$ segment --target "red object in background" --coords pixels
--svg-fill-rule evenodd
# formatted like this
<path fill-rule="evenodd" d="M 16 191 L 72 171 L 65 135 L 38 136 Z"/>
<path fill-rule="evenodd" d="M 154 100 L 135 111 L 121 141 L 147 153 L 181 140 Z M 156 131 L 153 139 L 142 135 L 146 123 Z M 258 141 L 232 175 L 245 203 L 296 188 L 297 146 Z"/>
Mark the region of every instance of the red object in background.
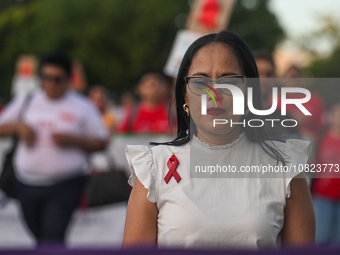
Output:
<path fill-rule="evenodd" d="M 205 1 L 202 5 L 202 10 L 200 14 L 197 19 L 202 24 L 205 29 L 209 29 L 217 27 L 217 22 L 218 14 L 220 10 L 220 6 L 218 0 L 205 0 Z"/>
<path fill-rule="evenodd" d="M 85 195 L 83 195 L 80 201 L 79 206 L 80 211 L 86 211 L 88 207 L 88 197 Z"/>
<path fill-rule="evenodd" d="M 18 67 L 18 73 L 23 76 L 30 76 L 34 74 L 35 72 L 35 63 L 33 58 L 31 57 L 24 57 L 19 60 Z"/>
<path fill-rule="evenodd" d="M 315 138 L 317 137 L 324 124 L 324 114 L 325 112 L 322 100 L 317 94 L 311 92 L 311 99 L 307 102 L 302 105 L 313 115 L 304 115 L 301 111 L 295 104 L 287 104 L 286 109 L 287 112 L 293 119 L 297 119 L 298 124 L 297 128 L 301 134 L 307 134 Z M 286 97 L 290 99 L 297 98 L 303 98 L 304 96 L 300 94 L 295 94 L 291 93 Z M 278 96 L 278 109 L 281 109 L 281 96 Z M 299 114 L 302 118 L 302 120 L 295 118 L 299 116 Z"/>
<path fill-rule="evenodd" d="M 312 194 L 336 200 L 340 200 L 340 178 L 335 178 L 340 176 L 336 166 L 340 164 L 340 138 L 333 135 L 329 132 L 327 132 L 320 143 L 317 150 L 315 164 L 325 164 L 321 167 L 322 172 L 318 173 L 317 177 L 324 177 L 322 178 L 315 178 L 312 183 Z"/>
<path fill-rule="evenodd" d="M 27 64 L 26 65 L 22 65 L 20 68 L 19 73 L 24 76 L 28 76 L 32 75 L 33 71 L 33 70 L 32 66 L 31 66 Z"/>
<path fill-rule="evenodd" d="M 84 72 L 83 66 L 81 62 L 76 61 L 76 62 L 73 63 L 72 69 L 71 80 L 72 88 L 81 93 L 83 93 L 86 89 L 87 85 L 85 77 Z"/>
<path fill-rule="evenodd" d="M 151 108 L 144 103 L 140 103 L 139 105 L 129 107 L 125 109 L 124 114 L 125 117 L 119 125 L 117 129 L 120 132 L 145 133 L 170 133 L 171 131 L 169 126 L 168 117 L 168 108 L 164 103 L 160 103 L 156 106 Z"/>
<path fill-rule="evenodd" d="M 60 114 L 60 118 L 65 121 L 67 122 L 71 122 L 75 120 L 76 118 L 76 116 L 74 114 L 66 112 L 64 112 Z"/>

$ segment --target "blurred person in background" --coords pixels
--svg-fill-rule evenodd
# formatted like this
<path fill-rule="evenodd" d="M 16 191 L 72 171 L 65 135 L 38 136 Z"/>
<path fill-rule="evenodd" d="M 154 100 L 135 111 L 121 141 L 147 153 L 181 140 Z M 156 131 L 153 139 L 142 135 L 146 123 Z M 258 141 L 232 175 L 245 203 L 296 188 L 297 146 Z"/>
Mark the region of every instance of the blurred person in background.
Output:
<path fill-rule="evenodd" d="M 303 104 L 306 109 L 312 114 L 307 116 L 302 113 L 296 106 L 292 104 L 288 104 L 286 108 L 288 114 L 294 119 L 298 121 L 298 127 L 300 134 L 311 140 L 316 141 L 319 133 L 324 124 L 324 116 L 325 112 L 323 103 L 321 97 L 315 93 L 311 91 L 311 97 L 309 101 Z M 287 87 L 303 87 L 304 85 L 302 79 L 304 76 L 301 68 L 295 65 L 291 65 L 284 73 L 283 78 L 286 78 L 283 85 Z M 289 93 L 288 98 L 298 98 L 305 97 L 301 93 Z M 279 97 L 278 102 L 280 106 L 281 101 Z"/>
<path fill-rule="evenodd" d="M 135 99 L 132 93 L 128 92 L 124 92 L 126 93 L 123 93 L 120 99 L 121 103 L 122 106 L 125 107 L 131 107 L 134 103 Z"/>
<path fill-rule="evenodd" d="M 169 116 L 168 121 L 170 128 L 172 134 L 176 134 L 176 120 L 177 122 L 175 104 L 173 100 L 174 98 L 174 89 L 176 80 L 173 78 L 169 76 L 165 75 L 163 75 L 164 79 L 163 81 L 162 92 L 161 92 L 163 96 L 162 102 L 163 101 L 168 111 Z"/>
<path fill-rule="evenodd" d="M 123 117 L 124 110 L 131 107 L 135 104 L 135 98 L 132 92 L 126 91 L 128 92 L 124 92 L 120 97 L 120 103 L 117 107 L 117 111 L 118 117 L 117 115 L 118 120 L 117 121 L 121 122 L 121 121 Z"/>
<path fill-rule="evenodd" d="M 163 96 L 162 102 L 163 100 L 165 104 L 170 105 L 173 97 L 174 87 L 174 83 L 173 78 L 163 74 L 162 73 L 163 77 L 163 81 L 162 79 L 163 86 L 161 86 L 161 93 Z"/>
<path fill-rule="evenodd" d="M 82 194 L 85 177 L 84 172 L 87 165 L 87 155 L 91 152 L 102 150 L 106 147 L 108 134 L 101 121 L 98 111 L 90 101 L 70 88 L 71 62 L 67 56 L 61 53 L 55 52 L 42 57 L 40 68 L 40 73 L 43 87 L 31 95 L 29 103 L 25 105 L 28 95 L 18 97 L 9 103 L 0 118 L 0 136 L 6 136 L 17 135 L 20 140 L 14 158 L 14 164 L 17 181 L 17 195 L 21 205 L 23 215 L 29 228 L 37 240 L 39 244 L 48 244 L 63 243 L 67 227 L 73 212 L 78 205 Z M 24 104 L 24 112 L 21 111 Z"/>
<path fill-rule="evenodd" d="M 13 79 L 12 84 L 11 91 L 11 95 L 15 97 L 16 96 L 33 92 L 39 88 L 39 79 L 37 75 L 36 74 L 37 65 L 37 61 L 35 57 L 33 56 L 26 56 L 24 55 L 20 57 L 19 58 L 17 62 L 16 72 Z"/>
<path fill-rule="evenodd" d="M 120 103 L 115 106 L 116 119 L 116 123 L 118 124 L 122 122 L 124 118 L 124 113 L 128 111 L 126 110 L 129 109 L 135 104 L 135 98 L 132 92 L 126 91 L 120 96 L 119 101 Z M 117 126 L 116 127 L 117 129 Z"/>
<path fill-rule="evenodd" d="M 115 115 L 112 109 L 108 109 L 108 105 L 109 101 L 107 97 L 108 93 L 104 87 L 99 85 L 96 85 L 91 88 L 90 89 L 89 93 L 89 97 L 92 101 L 97 107 L 102 115 L 102 120 L 109 133 L 112 134 L 114 131 L 116 120 Z"/>
<path fill-rule="evenodd" d="M 103 86 L 99 85 L 94 85 L 96 86 L 91 87 L 89 91 L 88 95 L 91 100 L 96 106 L 101 114 L 102 121 L 108 132 L 112 135 L 115 131 L 116 119 L 115 112 L 113 112 L 113 109 L 109 109 L 109 103 L 108 92 Z M 108 142 L 108 146 L 105 150 L 91 154 L 89 158 L 89 162 L 91 174 L 95 174 L 101 172 L 107 172 L 113 169 L 115 166 L 113 155 L 110 149 L 110 141 Z"/>
<path fill-rule="evenodd" d="M 293 64 L 289 66 L 285 72 L 283 76 L 285 78 L 292 78 L 290 79 L 297 78 L 303 78 L 303 72 L 301 68 L 294 64 Z"/>
<path fill-rule="evenodd" d="M 263 109 L 270 109 L 272 105 L 272 93 L 273 87 L 279 87 L 275 78 L 277 78 L 276 70 L 276 66 L 271 53 L 268 50 L 262 49 L 254 52 L 254 56 L 258 70 L 260 81 L 261 86 L 262 106 Z M 274 124 L 274 127 L 272 127 L 272 123 L 266 121 L 264 125 L 267 133 L 271 138 L 279 140 L 284 141 L 288 138 L 300 138 L 300 137 L 297 127 L 284 127 L 281 125 Z M 276 109 L 274 112 L 266 117 L 268 119 L 274 119 L 283 120 L 284 118 L 291 119 L 290 115 L 282 116 L 280 109 Z"/>
<path fill-rule="evenodd" d="M 124 113 L 124 117 L 118 127 L 118 132 L 147 133 L 170 133 L 170 129 L 168 117 L 168 105 L 164 101 L 167 89 L 163 88 L 167 85 L 167 80 L 161 71 L 145 71 L 140 77 L 137 84 L 137 93 L 140 97 L 140 102 L 125 109 Z"/>
<path fill-rule="evenodd" d="M 266 50 L 262 49 L 255 52 L 254 51 L 254 56 L 258 70 L 259 76 L 261 80 L 261 87 L 262 105 L 263 109 L 269 109 L 272 103 L 272 89 L 275 85 L 274 79 L 266 79 L 269 78 L 276 78 L 276 68 L 275 63 L 270 52 Z"/>
<path fill-rule="evenodd" d="M 318 173 L 312 183 L 312 190 L 316 221 L 316 243 L 322 245 L 340 243 L 340 178 L 335 178 L 339 176 L 340 153 L 340 98 L 336 98 L 331 104 L 329 108 L 329 126 L 325 127 L 324 130 L 320 136 L 317 148 L 315 164 L 320 164 L 321 172 L 316 170 Z"/>
<path fill-rule="evenodd" d="M 74 61 L 72 64 L 72 70 L 70 79 L 71 83 L 71 88 L 82 94 L 85 94 L 86 91 L 88 86 L 86 80 L 83 64 L 79 61 Z"/>

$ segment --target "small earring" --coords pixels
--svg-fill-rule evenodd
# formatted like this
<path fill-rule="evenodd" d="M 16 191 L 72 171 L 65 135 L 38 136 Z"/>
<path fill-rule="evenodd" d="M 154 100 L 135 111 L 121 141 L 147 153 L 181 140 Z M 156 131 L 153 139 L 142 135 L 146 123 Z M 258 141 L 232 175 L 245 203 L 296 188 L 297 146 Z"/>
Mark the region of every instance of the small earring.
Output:
<path fill-rule="evenodd" d="M 187 114 L 187 116 L 190 116 L 190 112 L 189 108 L 186 103 L 183 105 L 184 112 L 185 111 Z"/>

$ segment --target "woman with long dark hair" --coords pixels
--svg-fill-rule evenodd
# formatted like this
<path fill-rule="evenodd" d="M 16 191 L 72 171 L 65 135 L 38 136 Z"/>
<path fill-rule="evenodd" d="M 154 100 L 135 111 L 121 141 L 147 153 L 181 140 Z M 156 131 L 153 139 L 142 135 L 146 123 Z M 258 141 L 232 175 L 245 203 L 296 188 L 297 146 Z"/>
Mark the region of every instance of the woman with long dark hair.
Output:
<path fill-rule="evenodd" d="M 127 213 L 123 245 L 152 244 L 161 247 L 207 247 L 214 248 L 237 247 L 254 247 L 274 246 L 280 243 L 285 245 L 296 244 L 312 244 L 314 240 L 315 225 L 313 208 L 306 178 L 295 178 L 299 173 L 282 173 L 274 178 L 254 178 L 244 174 L 244 178 L 191 178 L 191 166 L 202 160 L 201 154 L 193 153 L 193 149 L 204 153 L 204 158 L 221 165 L 233 165 L 239 169 L 243 166 L 260 166 L 264 165 L 285 166 L 305 164 L 308 158 L 305 153 L 309 142 L 298 140 L 289 140 L 285 143 L 270 141 L 262 127 L 253 127 L 246 125 L 211 125 L 214 119 L 222 119 L 242 124 L 255 117 L 249 110 L 246 102 L 243 116 L 233 114 L 233 99 L 231 91 L 218 84 L 230 84 L 235 86 L 245 94 L 248 88 L 252 88 L 254 109 L 261 109 L 261 92 L 255 60 L 247 44 L 238 36 L 231 32 L 223 31 L 217 34 L 210 34 L 197 39 L 188 49 L 182 61 L 177 78 L 175 95 L 178 127 L 177 136 L 173 141 L 151 147 L 145 146 L 127 146 L 126 155 L 133 174 L 129 181 L 133 188 L 129 201 Z M 201 114 L 201 104 L 203 95 L 206 101 L 206 114 Z"/>

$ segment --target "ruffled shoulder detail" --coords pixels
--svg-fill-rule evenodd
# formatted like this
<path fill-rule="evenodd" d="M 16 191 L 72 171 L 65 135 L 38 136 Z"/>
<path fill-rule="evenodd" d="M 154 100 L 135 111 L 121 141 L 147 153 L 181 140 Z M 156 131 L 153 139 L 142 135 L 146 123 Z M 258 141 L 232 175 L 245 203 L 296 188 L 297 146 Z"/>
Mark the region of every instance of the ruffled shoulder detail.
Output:
<path fill-rule="evenodd" d="M 288 139 L 284 145 L 286 145 L 282 149 L 282 151 L 286 154 L 282 156 L 287 160 L 286 164 L 288 168 L 290 170 L 284 173 L 284 174 L 286 194 L 286 198 L 289 198 L 291 194 L 290 185 L 291 180 L 299 174 L 300 174 L 302 169 L 304 169 L 304 166 L 307 162 L 309 157 L 308 154 L 308 150 L 310 143 L 311 142 L 303 140 L 297 139 Z"/>
<path fill-rule="evenodd" d="M 143 145 L 127 145 L 125 151 L 126 157 L 132 174 L 129 178 L 128 183 L 133 186 L 136 178 L 136 176 L 139 180 L 148 191 L 147 197 L 150 202 L 154 203 L 156 202 L 155 179 L 155 170 L 154 163 L 151 150 L 149 146 Z"/>

